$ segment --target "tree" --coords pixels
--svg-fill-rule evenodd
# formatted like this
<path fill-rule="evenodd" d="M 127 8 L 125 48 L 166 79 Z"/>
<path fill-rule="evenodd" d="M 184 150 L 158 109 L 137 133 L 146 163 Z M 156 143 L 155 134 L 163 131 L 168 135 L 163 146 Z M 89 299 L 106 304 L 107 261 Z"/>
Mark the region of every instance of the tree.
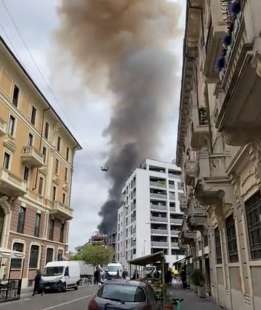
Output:
<path fill-rule="evenodd" d="M 105 265 L 111 262 L 114 254 L 114 250 L 111 247 L 102 245 L 97 245 L 87 244 L 81 248 L 80 252 L 74 256 L 75 261 L 76 260 L 84 260 L 86 263 L 94 265 Z"/>

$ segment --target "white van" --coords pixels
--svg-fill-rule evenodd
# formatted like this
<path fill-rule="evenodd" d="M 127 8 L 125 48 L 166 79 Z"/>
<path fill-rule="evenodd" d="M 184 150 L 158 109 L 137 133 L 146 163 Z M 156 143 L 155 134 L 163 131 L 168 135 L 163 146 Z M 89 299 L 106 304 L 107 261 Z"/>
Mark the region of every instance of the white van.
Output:
<path fill-rule="evenodd" d="M 121 277 L 122 277 L 123 268 L 121 264 L 119 263 L 110 263 L 107 265 L 106 272 L 108 274 L 109 278 L 113 278 L 117 277 L 118 274 L 120 278 Z"/>
<path fill-rule="evenodd" d="M 44 290 L 55 290 L 64 291 L 68 288 L 72 288 L 77 289 L 80 281 L 80 267 L 78 261 L 54 261 L 46 264 L 42 278 L 42 283 Z"/>

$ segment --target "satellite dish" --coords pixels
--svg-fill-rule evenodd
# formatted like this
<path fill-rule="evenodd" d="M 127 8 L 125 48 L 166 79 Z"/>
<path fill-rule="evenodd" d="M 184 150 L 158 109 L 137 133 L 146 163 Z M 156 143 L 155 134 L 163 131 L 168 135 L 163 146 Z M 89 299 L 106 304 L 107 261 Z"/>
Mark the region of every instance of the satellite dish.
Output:
<path fill-rule="evenodd" d="M 107 168 L 109 167 L 103 166 L 101 167 L 101 171 L 106 172 L 110 169 Z"/>

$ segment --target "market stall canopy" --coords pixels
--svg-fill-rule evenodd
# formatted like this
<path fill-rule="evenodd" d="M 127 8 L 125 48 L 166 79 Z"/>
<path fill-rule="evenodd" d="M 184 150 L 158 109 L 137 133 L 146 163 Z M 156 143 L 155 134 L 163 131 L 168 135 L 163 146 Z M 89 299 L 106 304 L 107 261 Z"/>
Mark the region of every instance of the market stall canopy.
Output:
<path fill-rule="evenodd" d="M 157 253 L 141 257 L 131 260 L 128 262 L 130 265 L 145 266 L 149 264 L 158 263 L 163 262 L 165 259 L 164 253 L 162 252 L 157 252 Z"/>

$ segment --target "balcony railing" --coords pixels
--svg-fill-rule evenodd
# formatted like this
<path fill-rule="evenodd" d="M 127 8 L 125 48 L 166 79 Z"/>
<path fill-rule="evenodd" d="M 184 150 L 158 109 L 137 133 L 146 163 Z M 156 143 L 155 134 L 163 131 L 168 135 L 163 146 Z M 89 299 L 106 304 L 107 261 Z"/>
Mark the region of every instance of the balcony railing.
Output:
<path fill-rule="evenodd" d="M 14 175 L 9 171 L 4 169 L 1 169 L 0 172 L 0 193 L 5 194 L 16 197 L 24 195 L 26 192 L 26 184 L 25 182 Z"/>
<path fill-rule="evenodd" d="M 167 183 L 163 182 L 150 181 L 150 186 L 153 187 L 166 188 L 166 184 Z"/>
<path fill-rule="evenodd" d="M 168 222 L 168 218 L 166 217 L 158 217 L 152 216 L 151 218 L 151 222 L 158 222 L 167 223 Z"/>
<path fill-rule="evenodd" d="M 53 202 L 53 206 L 51 212 L 51 213 L 60 218 L 64 219 L 69 220 L 73 218 L 73 210 L 70 208 L 64 205 L 60 202 L 59 201 L 55 201 Z"/>
<path fill-rule="evenodd" d="M 150 193 L 150 197 L 152 198 L 159 199 L 167 200 L 167 195 L 164 194 Z"/>
<path fill-rule="evenodd" d="M 166 213 L 167 209 L 167 206 L 163 205 L 161 205 L 151 204 L 151 208 L 152 210 L 165 211 Z"/>
<path fill-rule="evenodd" d="M 151 246 L 154 247 L 161 247 L 159 248 L 164 247 L 168 247 L 168 242 L 156 241 L 151 241 Z"/>
<path fill-rule="evenodd" d="M 174 248 L 179 248 L 179 246 L 178 242 L 171 242 L 171 247 Z"/>
<path fill-rule="evenodd" d="M 151 229 L 151 234 L 164 235 L 168 235 L 168 230 L 158 229 Z"/>
<path fill-rule="evenodd" d="M 171 218 L 170 221 L 171 224 L 180 225 L 184 224 L 183 223 L 183 219 L 179 219 Z"/>
<path fill-rule="evenodd" d="M 44 165 L 42 153 L 41 155 L 34 147 L 30 146 L 25 146 L 23 149 L 21 157 L 22 157 L 23 164 L 24 163 L 32 167 L 40 167 Z"/>
<path fill-rule="evenodd" d="M 170 200 L 174 200 L 175 202 L 176 196 L 175 198 L 175 194 L 169 194 L 169 198 Z"/>
<path fill-rule="evenodd" d="M 7 132 L 7 123 L 3 120 L 0 118 L 0 136 L 2 136 L 6 134 Z"/>

